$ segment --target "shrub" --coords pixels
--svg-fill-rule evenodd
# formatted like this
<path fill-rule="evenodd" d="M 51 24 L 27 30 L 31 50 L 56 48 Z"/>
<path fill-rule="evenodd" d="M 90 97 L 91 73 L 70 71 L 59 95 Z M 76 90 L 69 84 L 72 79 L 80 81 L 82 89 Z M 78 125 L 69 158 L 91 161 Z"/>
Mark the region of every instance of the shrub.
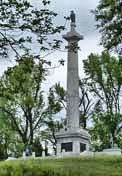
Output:
<path fill-rule="evenodd" d="M 44 159 L 27 160 L 13 161 L 8 161 L 0 162 L 0 176 L 121 176 L 122 170 L 122 156 L 117 157 L 117 156 L 111 157 L 113 156 L 105 156 L 101 157 L 87 158 L 80 157 L 74 158 L 54 159 L 48 159 L 42 160 Z"/>

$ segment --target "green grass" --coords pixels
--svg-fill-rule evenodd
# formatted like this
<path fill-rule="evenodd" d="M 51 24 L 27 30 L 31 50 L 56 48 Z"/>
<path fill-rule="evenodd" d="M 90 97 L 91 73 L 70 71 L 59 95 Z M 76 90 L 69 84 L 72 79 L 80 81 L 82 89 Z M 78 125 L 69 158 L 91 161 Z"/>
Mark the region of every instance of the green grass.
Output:
<path fill-rule="evenodd" d="M 122 176 L 122 156 L 103 156 L 101 157 L 88 158 L 82 157 L 73 158 L 55 159 L 48 159 L 44 160 L 40 159 L 41 160 L 33 160 L 13 161 L 9 161 L 1 162 L 0 165 L 0 176 Z"/>

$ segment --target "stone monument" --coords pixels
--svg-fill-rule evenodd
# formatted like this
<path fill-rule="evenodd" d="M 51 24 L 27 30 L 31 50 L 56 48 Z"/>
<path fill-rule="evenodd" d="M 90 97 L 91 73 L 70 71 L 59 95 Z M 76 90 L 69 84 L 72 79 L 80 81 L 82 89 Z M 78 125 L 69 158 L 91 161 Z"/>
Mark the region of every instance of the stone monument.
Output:
<path fill-rule="evenodd" d="M 89 146 L 89 141 L 90 137 L 87 131 L 81 128 L 80 129 L 79 120 L 79 84 L 78 65 L 78 41 L 82 40 L 83 38 L 84 37 L 77 32 L 76 31 L 76 26 L 75 21 L 76 23 L 75 14 L 72 10 L 70 16 L 71 23 L 71 27 L 69 32 L 65 35 L 63 35 L 63 37 L 68 43 L 67 50 L 68 48 L 68 53 L 67 72 L 67 110 L 66 120 L 67 122 L 66 129 L 64 129 L 60 131 L 56 134 L 57 144 L 57 155 L 61 155 L 59 154 L 63 151 L 65 154 L 66 155 L 78 155 L 85 150 L 88 150 Z"/>

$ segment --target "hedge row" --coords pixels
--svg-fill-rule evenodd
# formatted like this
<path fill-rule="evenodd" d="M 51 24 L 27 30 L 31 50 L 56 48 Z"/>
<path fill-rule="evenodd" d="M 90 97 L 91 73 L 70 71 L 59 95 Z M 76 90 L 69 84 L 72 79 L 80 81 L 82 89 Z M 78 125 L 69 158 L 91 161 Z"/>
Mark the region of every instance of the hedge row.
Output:
<path fill-rule="evenodd" d="M 12 161 L 8 161 L 0 162 L 0 176 L 122 176 L 122 156 L 118 157 L 105 157 L 85 158 L 80 158 L 82 157 L 76 158 L 54 159 L 46 160 L 41 160 L 43 159 L 37 160 L 30 160 Z"/>

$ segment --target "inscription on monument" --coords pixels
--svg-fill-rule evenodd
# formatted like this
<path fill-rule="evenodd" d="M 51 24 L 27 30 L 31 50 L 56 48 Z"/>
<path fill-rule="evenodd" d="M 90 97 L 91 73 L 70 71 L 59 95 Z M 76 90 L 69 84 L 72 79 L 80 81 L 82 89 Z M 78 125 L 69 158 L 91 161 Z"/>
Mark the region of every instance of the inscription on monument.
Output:
<path fill-rule="evenodd" d="M 73 145 L 72 142 L 67 142 L 69 143 L 62 143 L 61 146 L 61 151 L 64 150 L 66 151 L 64 152 L 71 152 L 73 147 L 71 146 Z"/>
<path fill-rule="evenodd" d="M 80 152 L 82 152 L 86 150 L 86 144 L 80 143 Z"/>

